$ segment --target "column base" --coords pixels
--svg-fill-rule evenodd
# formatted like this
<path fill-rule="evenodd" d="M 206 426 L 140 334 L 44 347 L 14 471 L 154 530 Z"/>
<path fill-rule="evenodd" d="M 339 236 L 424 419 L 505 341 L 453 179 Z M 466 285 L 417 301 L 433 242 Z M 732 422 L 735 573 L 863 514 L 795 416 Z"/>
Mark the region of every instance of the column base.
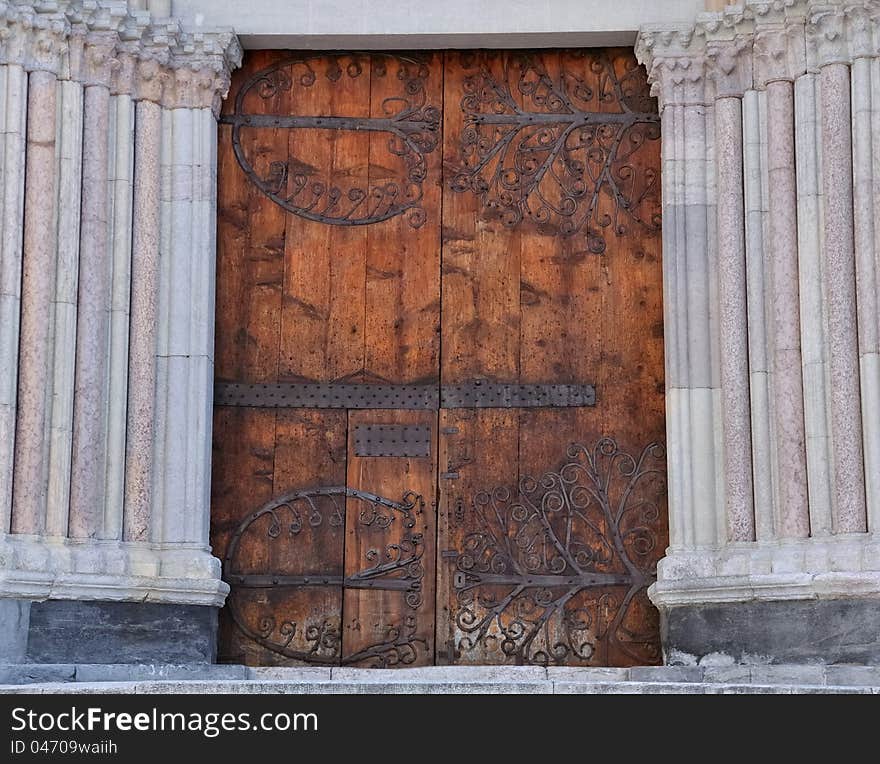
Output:
<path fill-rule="evenodd" d="M 874 598 L 850 599 L 728 602 L 697 604 L 661 609 L 661 632 L 666 663 L 672 665 L 690 665 L 716 663 L 755 664 L 845 664 L 880 665 L 880 599 Z"/>
<path fill-rule="evenodd" d="M 50 600 L 23 604 L 29 606 L 24 662 L 32 663 L 190 664 L 213 663 L 216 658 L 217 628 L 217 608 L 209 606 L 129 602 Z"/>
<path fill-rule="evenodd" d="M 649 588 L 649 596 L 661 613 L 661 633 L 666 663 L 684 665 L 716 663 L 759 664 L 799 663 L 820 664 L 846 663 L 880 665 L 880 542 L 870 534 L 853 534 L 848 536 L 730 545 L 722 549 L 670 550 L 658 566 L 658 581 Z"/>

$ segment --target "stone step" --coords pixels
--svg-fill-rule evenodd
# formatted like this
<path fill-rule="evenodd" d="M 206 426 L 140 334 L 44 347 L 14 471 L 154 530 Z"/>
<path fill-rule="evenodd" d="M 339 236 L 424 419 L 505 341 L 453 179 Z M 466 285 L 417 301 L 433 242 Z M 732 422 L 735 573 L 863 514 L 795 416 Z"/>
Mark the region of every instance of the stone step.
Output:
<path fill-rule="evenodd" d="M 804 665 L 635 667 L 627 669 L 548 667 L 432 667 L 401 669 L 367 669 L 312 667 L 297 668 L 275 667 L 256 668 L 234 665 L 17 664 L 0 666 L 0 693 L 170 693 L 415 694 L 692 694 L 838 693 L 880 694 L 880 666 L 808 666 Z"/>

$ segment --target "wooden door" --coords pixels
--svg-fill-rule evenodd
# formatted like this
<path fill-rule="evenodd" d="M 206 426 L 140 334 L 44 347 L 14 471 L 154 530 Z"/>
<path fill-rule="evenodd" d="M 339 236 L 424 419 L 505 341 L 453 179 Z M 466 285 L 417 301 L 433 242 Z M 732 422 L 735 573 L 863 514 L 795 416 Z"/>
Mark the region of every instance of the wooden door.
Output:
<path fill-rule="evenodd" d="M 644 593 L 666 544 L 659 194 L 659 121 L 642 72 L 629 50 L 302 55 L 278 52 L 252 52 L 236 76 L 220 125 L 217 331 L 212 542 L 232 591 L 221 616 L 220 660 L 260 664 L 424 665 L 436 662 L 626 665 L 659 661 L 658 617 Z"/>

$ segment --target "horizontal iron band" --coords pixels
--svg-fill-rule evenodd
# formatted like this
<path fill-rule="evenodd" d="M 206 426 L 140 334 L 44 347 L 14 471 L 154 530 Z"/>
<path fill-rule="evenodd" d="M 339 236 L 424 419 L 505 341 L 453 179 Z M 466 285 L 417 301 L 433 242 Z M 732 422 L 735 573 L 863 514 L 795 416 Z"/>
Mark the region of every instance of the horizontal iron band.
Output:
<path fill-rule="evenodd" d="M 595 387 L 591 384 L 514 384 L 492 383 L 480 381 L 450 385 L 392 385 L 370 384 L 292 383 L 263 384 L 219 382 L 215 384 L 214 403 L 219 406 L 277 408 L 430 410 L 472 408 L 530 408 L 537 407 L 556 408 L 589 407 L 596 404 Z"/>
<path fill-rule="evenodd" d="M 243 588 L 304 587 L 343 587 L 353 589 L 376 589 L 394 591 L 406 591 L 412 588 L 412 580 L 396 578 L 386 578 L 378 577 L 370 579 L 332 575 L 324 575 L 319 573 L 311 575 L 234 574 L 225 576 L 224 580 L 231 586 Z"/>

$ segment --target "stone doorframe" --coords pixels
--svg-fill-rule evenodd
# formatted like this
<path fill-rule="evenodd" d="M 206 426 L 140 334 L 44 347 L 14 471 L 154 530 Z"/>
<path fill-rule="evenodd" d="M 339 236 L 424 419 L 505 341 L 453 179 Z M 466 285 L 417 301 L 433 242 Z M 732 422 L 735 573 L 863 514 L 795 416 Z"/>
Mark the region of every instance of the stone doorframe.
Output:
<path fill-rule="evenodd" d="M 671 543 L 650 594 L 663 613 L 666 660 L 688 663 L 719 653 L 734 661 L 880 662 L 880 306 L 880 121 L 880 3 L 876 0 L 751 0 L 674 27 L 644 27 L 635 46 L 659 96 L 662 115 L 667 426 Z M 157 17 L 121 0 L 0 1 L 0 153 L 2 157 L 0 291 L 0 620 L 10 634 L 0 660 L 71 660 L 178 660 L 211 660 L 215 611 L 228 592 L 208 544 L 213 357 L 217 110 L 242 51 L 233 30 L 210 31 L 180 19 Z M 72 600 L 90 601 L 108 647 L 74 643 L 65 629 Z M 117 639 L 134 625 L 156 630 L 154 652 L 127 655 Z"/>

